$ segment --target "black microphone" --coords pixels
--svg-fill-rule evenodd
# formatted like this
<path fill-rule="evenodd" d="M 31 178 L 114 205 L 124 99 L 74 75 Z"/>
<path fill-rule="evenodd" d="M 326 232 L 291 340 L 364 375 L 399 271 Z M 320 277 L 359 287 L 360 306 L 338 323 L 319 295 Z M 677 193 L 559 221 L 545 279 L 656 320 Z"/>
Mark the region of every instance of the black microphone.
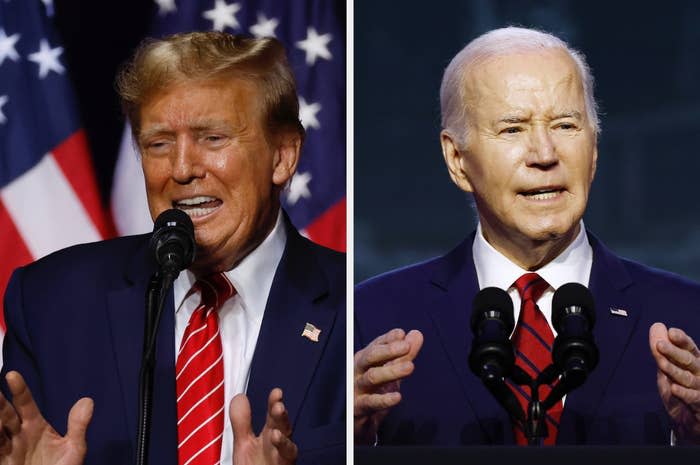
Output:
<path fill-rule="evenodd" d="M 554 342 L 552 354 L 554 364 L 561 373 L 570 390 L 583 384 L 589 373 L 597 366 L 599 355 L 592 333 L 595 322 L 595 308 L 593 298 L 589 290 L 583 285 L 576 283 L 567 283 L 559 288 L 554 294 L 552 304 L 552 323 L 558 334 Z"/>
<path fill-rule="evenodd" d="M 175 209 L 170 209 L 161 213 L 157 218 L 154 224 L 154 231 L 149 246 L 161 270 L 164 274 L 176 277 L 181 271 L 191 265 L 194 259 L 196 249 L 193 224 L 189 216 L 181 210 Z"/>
<path fill-rule="evenodd" d="M 141 367 L 139 375 L 139 411 L 137 427 L 136 465 L 147 465 L 148 461 L 153 400 L 154 371 L 156 362 L 156 343 L 159 326 L 166 298 L 174 281 L 182 270 L 190 266 L 194 258 L 196 245 L 195 244 L 193 223 L 187 214 L 178 209 L 170 209 L 161 213 L 155 221 L 153 234 L 149 243 L 150 252 L 155 258 L 159 266 L 159 272 L 154 273 L 149 282 L 146 293 L 146 306 L 144 326 L 144 341 Z"/>
<path fill-rule="evenodd" d="M 513 305 L 510 297 L 504 290 L 494 287 L 489 287 L 481 290 L 473 300 L 471 320 L 471 328 L 474 335 L 471 351 L 469 355 L 469 367 L 482 381 L 485 386 L 512 417 L 520 421 L 525 421 L 525 415 L 513 392 L 506 384 L 505 380 L 513 371 L 515 364 L 515 358 L 512 344 L 509 338 L 514 326 Z"/>
<path fill-rule="evenodd" d="M 481 290 L 474 298 L 471 319 L 471 327 L 474 337 L 469 358 L 470 369 L 485 382 L 495 377 L 502 378 L 509 375 L 515 361 L 512 345 L 509 338 L 514 326 L 513 305 L 510 297 L 504 290 L 494 287 L 489 287 Z"/>

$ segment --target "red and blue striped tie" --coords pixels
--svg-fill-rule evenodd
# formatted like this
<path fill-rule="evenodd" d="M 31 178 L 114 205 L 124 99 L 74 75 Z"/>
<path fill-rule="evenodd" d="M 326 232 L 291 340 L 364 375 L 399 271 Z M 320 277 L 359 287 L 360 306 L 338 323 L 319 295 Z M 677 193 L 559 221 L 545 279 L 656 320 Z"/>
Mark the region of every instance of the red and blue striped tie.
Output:
<path fill-rule="evenodd" d="M 224 376 L 222 343 L 218 327 L 218 310 L 226 300 L 235 294 L 235 290 L 224 274 L 219 273 L 197 281 L 190 292 L 201 292 L 201 302 L 191 316 L 183 336 L 176 362 L 176 382 L 178 425 L 178 465 L 213 465 L 220 462 L 225 415 L 224 402 Z"/>
<path fill-rule="evenodd" d="M 516 280 L 514 284 L 522 298 L 519 319 L 512 338 L 516 356 L 516 364 L 525 370 L 533 379 L 552 362 L 551 354 L 554 336 L 549 324 L 536 303 L 550 285 L 536 273 L 526 273 Z M 546 421 L 549 434 L 544 441 L 544 445 L 555 445 L 563 404 L 561 400 L 547 412 Z M 531 393 L 529 387 L 509 383 L 526 415 Z M 522 445 L 527 445 L 528 441 L 520 424 L 515 424 L 514 431 L 517 444 Z M 551 385 L 544 385 L 539 388 L 539 400 L 544 401 L 551 390 Z"/>

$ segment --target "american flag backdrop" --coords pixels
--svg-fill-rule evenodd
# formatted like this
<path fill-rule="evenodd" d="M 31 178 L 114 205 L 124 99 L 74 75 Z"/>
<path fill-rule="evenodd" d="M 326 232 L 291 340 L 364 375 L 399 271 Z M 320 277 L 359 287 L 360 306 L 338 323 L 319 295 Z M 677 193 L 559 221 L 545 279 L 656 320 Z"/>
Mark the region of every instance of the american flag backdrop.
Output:
<path fill-rule="evenodd" d="M 102 208 L 85 135 L 78 122 L 61 44 L 51 25 L 52 0 L 0 0 L 0 291 L 3 295 L 12 270 L 58 249 L 79 243 L 99 240 L 111 235 L 110 224 Z"/>
<path fill-rule="evenodd" d="M 0 295 L 4 295 L 7 282 L 13 269 L 69 245 L 123 235 L 151 231 L 152 223 L 146 205 L 143 177 L 139 162 L 126 128 L 112 183 L 111 212 L 102 209 L 86 137 L 79 123 L 63 48 L 52 26 L 53 0 L 0 0 Z M 283 202 L 295 225 L 316 242 L 340 250 L 345 250 L 345 46 L 344 2 L 331 0 L 156 0 L 154 6 L 152 36 L 157 37 L 177 32 L 213 29 L 256 36 L 275 36 L 284 43 L 297 80 L 302 122 L 308 131 L 297 173 L 284 195 Z M 0 330 L 5 328 L 0 317 Z"/>
<path fill-rule="evenodd" d="M 345 250 L 345 107 L 345 45 L 344 2 L 332 0 L 156 0 L 157 7 L 152 32 L 154 37 L 195 30 L 217 30 L 260 37 L 274 36 L 285 44 L 291 66 L 296 76 L 300 101 L 300 118 L 307 131 L 307 135 L 298 170 L 283 198 L 284 205 L 294 224 L 314 241 L 338 250 Z M 145 193 L 139 161 L 126 127 L 114 178 L 112 196 L 112 211 L 117 229 L 122 234 L 133 234 L 152 230 L 152 224 L 145 201 Z"/>

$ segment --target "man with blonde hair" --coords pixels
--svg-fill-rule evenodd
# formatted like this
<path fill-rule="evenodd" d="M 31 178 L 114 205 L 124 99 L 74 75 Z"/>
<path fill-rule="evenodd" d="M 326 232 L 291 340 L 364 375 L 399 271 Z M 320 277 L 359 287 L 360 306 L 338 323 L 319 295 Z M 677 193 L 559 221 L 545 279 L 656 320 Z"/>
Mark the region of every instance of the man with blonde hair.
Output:
<path fill-rule="evenodd" d="M 157 341 L 149 464 L 216 464 L 344 462 L 345 400 L 345 256 L 311 243 L 297 232 L 280 206 L 280 194 L 295 173 L 304 136 L 294 79 L 282 45 L 275 39 L 253 39 L 211 32 L 182 34 L 144 43 L 116 81 L 141 156 L 151 217 L 173 208 L 187 213 L 193 224 L 197 250 L 192 265 L 179 275 L 166 302 Z M 0 463 L 123 464 L 135 461 L 139 369 L 143 347 L 145 287 L 158 266 L 148 250 L 149 234 L 69 248 L 14 272 L 5 299 L 7 328 L 3 367 L 12 401 L 0 403 Z"/>
<path fill-rule="evenodd" d="M 511 337 L 517 366 L 534 378 L 552 361 L 552 299 L 555 291 L 570 281 L 590 288 L 598 313 L 592 335 L 600 350 L 600 362 L 582 386 L 568 394 L 543 417 L 548 431 L 543 444 L 639 444 L 700 443 L 700 352 L 692 338 L 700 339 L 700 320 L 694 309 L 700 300 L 700 284 L 617 257 L 584 228 L 582 219 L 597 166 L 599 125 L 593 93 L 593 78 L 582 55 L 554 36 L 535 30 L 511 27 L 490 31 L 470 42 L 447 66 L 440 91 L 443 130 L 439 136 L 450 179 L 462 190 L 473 194 L 479 220 L 478 229 L 448 255 L 370 279 L 355 289 L 354 422 L 356 443 L 461 445 L 528 443 L 527 426 L 507 413 L 469 368 L 468 356 L 473 339 L 470 326 L 472 300 L 482 288 L 497 287 L 512 298 L 517 324 Z M 510 384 L 506 388 L 523 408 L 533 396 L 529 386 Z"/>

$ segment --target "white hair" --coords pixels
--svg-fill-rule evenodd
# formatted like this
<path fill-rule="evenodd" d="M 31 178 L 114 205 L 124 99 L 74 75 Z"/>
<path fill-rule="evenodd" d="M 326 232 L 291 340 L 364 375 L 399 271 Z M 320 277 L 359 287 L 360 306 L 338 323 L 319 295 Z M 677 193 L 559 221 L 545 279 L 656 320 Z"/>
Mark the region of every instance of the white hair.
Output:
<path fill-rule="evenodd" d="M 455 138 L 460 147 L 464 147 L 467 135 L 468 111 L 467 111 L 464 79 L 468 72 L 481 62 L 495 56 L 501 56 L 523 52 L 530 52 L 551 49 L 562 49 L 572 58 L 579 72 L 583 86 L 586 113 L 591 127 L 596 134 L 600 134 L 600 128 L 596 102 L 593 93 L 594 79 L 582 53 L 569 47 L 567 43 L 553 35 L 538 30 L 516 27 L 507 27 L 490 31 L 478 37 L 465 46 L 452 60 L 445 70 L 440 90 L 441 118 L 442 127 Z"/>

